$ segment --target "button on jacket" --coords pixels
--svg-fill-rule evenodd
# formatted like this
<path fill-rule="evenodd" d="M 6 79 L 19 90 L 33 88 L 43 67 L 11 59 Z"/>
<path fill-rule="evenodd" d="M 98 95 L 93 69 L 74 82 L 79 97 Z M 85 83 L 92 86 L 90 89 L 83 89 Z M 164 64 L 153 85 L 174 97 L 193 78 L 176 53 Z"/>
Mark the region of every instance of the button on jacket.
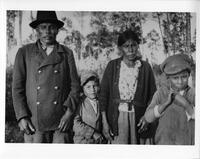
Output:
<path fill-rule="evenodd" d="M 72 51 L 66 47 L 57 43 L 56 44 L 51 54 L 47 56 L 41 47 L 39 41 L 36 42 L 26 45 L 18 50 L 15 61 L 13 77 L 13 103 L 17 119 L 18 120 L 24 117 L 30 117 L 33 123 L 37 130 L 42 131 L 46 131 L 53 130 L 57 129 L 61 118 L 65 112 L 66 108 L 69 107 L 74 112 L 78 102 L 79 88 L 79 82 L 77 72 L 73 55 Z"/>

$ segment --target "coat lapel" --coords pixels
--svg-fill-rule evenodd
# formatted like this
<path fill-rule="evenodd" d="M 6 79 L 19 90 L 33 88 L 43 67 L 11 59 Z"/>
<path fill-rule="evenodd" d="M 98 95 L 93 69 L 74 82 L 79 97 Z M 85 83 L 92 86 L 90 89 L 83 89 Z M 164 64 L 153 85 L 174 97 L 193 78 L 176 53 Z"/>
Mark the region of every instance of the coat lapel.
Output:
<path fill-rule="evenodd" d="M 97 114 L 95 112 L 91 103 L 87 97 L 85 101 L 86 103 L 85 104 L 87 107 L 87 112 L 91 115 L 94 120 L 95 118 L 95 122 L 98 118 L 99 114 L 99 110 L 98 109 L 99 109 L 97 104 Z"/>
<path fill-rule="evenodd" d="M 54 50 L 52 53 L 43 60 L 39 67 L 40 67 L 40 68 L 45 66 L 50 65 L 56 64 L 61 62 L 61 58 L 59 54 Z"/>
<path fill-rule="evenodd" d="M 35 48 L 34 46 L 31 54 L 31 59 L 34 61 L 32 62 L 36 65 L 37 69 L 41 64 L 44 59 L 44 55 L 43 57 L 41 50 L 42 51 L 39 46 L 39 42 L 37 41 L 35 44 Z"/>
<path fill-rule="evenodd" d="M 59 63 L 62 61 L 61 54 L 63 52 L 64 52 L 63 48 L 58 44 L 56 44 L 54 50 L 53 48 L 53 52 L 49 55 L 50 56 L 44 57 L 42 51 L 43 51 L 38 41 L 36 44 L 37 46 L 35 51 L 35 55 L 34 60 L 36 63 L 39 70 L 42 67 L 49 65 L 51 65 Z"/>

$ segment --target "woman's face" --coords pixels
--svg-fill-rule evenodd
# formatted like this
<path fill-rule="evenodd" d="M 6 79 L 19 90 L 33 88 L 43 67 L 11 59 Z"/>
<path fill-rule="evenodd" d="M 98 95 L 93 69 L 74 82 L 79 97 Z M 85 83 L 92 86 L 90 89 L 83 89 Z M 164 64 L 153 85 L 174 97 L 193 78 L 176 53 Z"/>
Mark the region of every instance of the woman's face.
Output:
<path fill-rule="evenodd" d="M 138 50 L 139 46 L 137 42 L 130 39 L 130 40 L 127 41 L 120 47 L 123 54 L 123 57 L 130 61 L 135 60 L 136 57 L 138 53 Z"/>

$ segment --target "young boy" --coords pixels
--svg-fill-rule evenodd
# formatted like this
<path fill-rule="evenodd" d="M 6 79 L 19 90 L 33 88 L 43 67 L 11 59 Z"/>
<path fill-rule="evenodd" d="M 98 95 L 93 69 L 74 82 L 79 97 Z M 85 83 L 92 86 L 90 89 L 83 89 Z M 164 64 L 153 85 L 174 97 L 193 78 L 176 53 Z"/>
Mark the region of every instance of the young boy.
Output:
<path fill-rule="evenodd" d="M 188 86 L 188 79 L 190 74 L 191 66 L 191 62 L 188 56 L 184 54 L 178 54 L 169 57 L 163 62 L 161 66 L 161 70 L 165 73 L 166 76 L 169 81 L 170 87 L 163 86 L 157 90 L 157 91 L 154 95 L 152 100 L 145 113 L 146 122 L 151 123 L 159 119 L 159 123 L 156 131 L 155 138 L 155 144 L 168 145 L 194 145 L 194 113 L 195 97 L 195 93 L 194 89 Z M 141 124 L 144 128 L 145 123 Z"/>
<path fill-rule="evenodd" d="M 84 71 L 81 75 L 81 85 L 83 92 L 83 97 L 79 106 L 79 108 L 75 117 L 73 129 L 75 133 L 74 136 L 74 143 L 85 144 L 99 144 L 103 142 L 103 137 L 101 133 L 101 115 L 100 115 L 98 99 L 97 100 L 99 89 L 99 80 L 98 76 L 95 72 L 91 71 Z"/>

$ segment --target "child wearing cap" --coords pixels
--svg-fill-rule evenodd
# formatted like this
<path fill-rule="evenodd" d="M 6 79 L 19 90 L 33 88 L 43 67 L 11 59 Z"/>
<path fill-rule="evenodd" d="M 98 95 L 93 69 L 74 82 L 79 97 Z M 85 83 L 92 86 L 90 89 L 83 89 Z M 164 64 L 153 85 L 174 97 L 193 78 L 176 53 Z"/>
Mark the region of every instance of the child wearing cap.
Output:
<path fill-rule="evenodd" d="M 74 119 L 74 124 L 73 129 L 75 134 L 74 135 L 74 143 L 81 144 L 98 144 L 102 143 L 104 138 L 103 137 L 101 133 L 101 126 L 102 128 L 101 119 L 101 115 L 99 109 L 98 97 L 99 87 L 99 80 L 98 76 L 95 72 L 91 71 L 83 71 L 81 75 L 81 85 L 83 92 L 83 96 L 76 115 Z"/>
<path fill-rule="evenodd" d="M 188 79 L 190 74 L 191 66 L 191 62 L 188 56 L 184 54 L 178 54 L 168 57 L 161 65 L 161 69 L 165 74 L 168 80 L 170 85 L 169 87 L 165 85 L 158 89 L 154 95 L 152 100 L 145 113 L 145 118 L 147 123 L 151 123 L 157 121 L 158 121 L 158 125 L 155 136 L 155 144 L 164 145 L 194 145 L 194 113 L 195 97 L 195 93 L 194 89 L 188 86 Z M 146 123 L 145 122 L 142 125 L 144 128 Z"/>

